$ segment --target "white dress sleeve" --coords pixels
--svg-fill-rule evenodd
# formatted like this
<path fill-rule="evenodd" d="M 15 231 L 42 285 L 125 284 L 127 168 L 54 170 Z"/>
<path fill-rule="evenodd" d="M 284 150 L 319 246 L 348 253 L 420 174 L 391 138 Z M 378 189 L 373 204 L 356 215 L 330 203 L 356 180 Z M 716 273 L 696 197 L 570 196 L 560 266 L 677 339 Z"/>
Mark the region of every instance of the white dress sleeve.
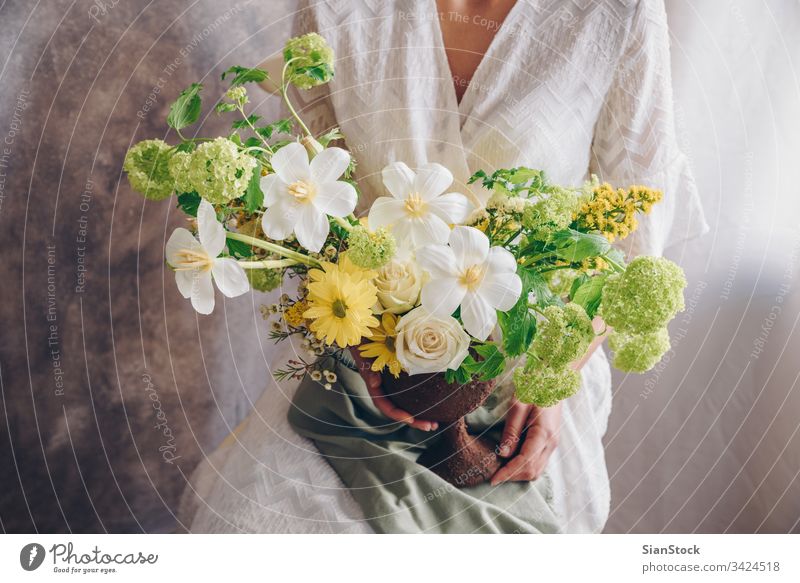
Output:
<path fill-rule="evenodd" d="M 681 151 L 676 138 L 671 79 L 667 20 L 662 0 L 639 0 L 615 73 L 595 127 L 589 171 L 617 187 L 639 184 L 663 190 L 664 199 L 654 206 L 650 215 L 639 217 L 639 229 L 619 245 L 626 252 L 634 254 L 661 255 L 665 249 L 707 232 L 708 228 L 688 161 Z"/>

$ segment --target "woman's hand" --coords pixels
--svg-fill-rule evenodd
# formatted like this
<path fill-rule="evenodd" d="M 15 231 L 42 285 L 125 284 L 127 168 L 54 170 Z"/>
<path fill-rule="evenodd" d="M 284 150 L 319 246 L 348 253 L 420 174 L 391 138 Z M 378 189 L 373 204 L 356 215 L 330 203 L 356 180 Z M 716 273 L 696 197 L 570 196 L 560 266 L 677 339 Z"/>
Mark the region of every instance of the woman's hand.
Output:
<path fill-rule="evenodd" d="M 506 421 L 499 452 L 500 456 L 507 458 L 518 453 L 491 478 L 491 485 L 495 486 L 506 481 L 529 481 L 537 479 L 543 472 L 550 457 L 557 446 L 560 432 L 562 407 L 561 403 L 549 408 L 543 408 L 519 402 L 515 399 L 506 416 Z"/>
<path fill-rule="evenodd" d="M 438 423 L 429 421 L 417 420 L 410 414 L 395 406 L 392 402 L 383 392 L 381 386 L 381 374 L 371 370 L 372 360 L 363 357 L 359 354 L 357 346 L 350 351 L 358 368 L 360 374 L 365 382 L 369 394 L 378 410 L 392 420 L 406 423 L 412 427 L 418 429 L 425 431 L 431 431 L 438 428 Z"/>

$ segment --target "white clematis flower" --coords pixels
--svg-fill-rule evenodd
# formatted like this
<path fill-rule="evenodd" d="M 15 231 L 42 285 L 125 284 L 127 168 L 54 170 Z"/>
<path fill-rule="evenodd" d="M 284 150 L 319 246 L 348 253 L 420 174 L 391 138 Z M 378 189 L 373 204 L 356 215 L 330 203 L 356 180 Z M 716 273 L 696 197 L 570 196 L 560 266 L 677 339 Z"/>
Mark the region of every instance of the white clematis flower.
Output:
<path fill-rule="evenodd" d="M 383 183 L 392 196 L 378 198 L 371 207 L 368 218 L 370 229 L 375 230 L 380 227 L 390 228 L 396 239 L 402 242 L 409 241 L 413 249 L 429 244 L 443 244 L 447 241 L 450 231 L 449 225 L 464 223 L 472 209 L 472 205 L 464 194 L 456 193 L 443 194 L 453 181 L 451 172 L 438 163 L 430 163 L 423 166 L 415 173 L 403 162 L 395 162 L 383 168 L 382 175 Z"/>
<path fill-rule="evenodd" d="M 294 232 L 300 245 L 312 252 L 319 252 L 327 238 L 330 228 L 327 215 L 335 217 L 345 217 L 354 211 L 357 200 L 357 193 L 351 184 L 339 180 L 350 163 L 350 155 L 340 148 L 333 147 L 322 150 L 310 162 L 306 149 L 299 143 L 294 142 L 287 145 L 277 151 L 270 160 L 275 172 L 261 178 L 261 187 L 264 194 L 264 204 L 267 209 L 262 218 L 262 226 L 265 234 L 273 240 L 283 240 Z"/>
<path fill-rule="evenodd" d="M 504 311 L 511 309 L 521 295 L 522 285 L 520 278 L 516 273 L 516 262 L 512 254 L 502 247 L 490 247 L 489 240 L 485 234 L 473 227 L 457 226 L 450 233 L 448 245 L 430 245 L 420 249 L 417 255 L 417 261 L 430 275 L 431 279 L 424 285 L 421 294 L 421 304 L 428 312 L 439 315 L 450 315 L 460 306 L 460 314 L 466 331 L 478 340 L 486 340 L 497 323 L 497 310 Z"/>
<path fill-rule="evenodd" d="M 236 297 L 249 291 L 250 287 L 245 271 L 234 259 L 218 257 L 225 247 L 226 239 L 224 228 L 217 220 L 213 205 L 202 199 L 197 213 L 198 239 L 186 228 L 177 228 L 167 241 L 165 254 L 167 262 L 175 271 L 176 282 L 179 290 L 185 299 L 191 298 L 192 305 L 196 311 L 202 314 L 209 314 L 213 311 L 215 300 L 212 279 L 223 294 L 228 297 Z"/>

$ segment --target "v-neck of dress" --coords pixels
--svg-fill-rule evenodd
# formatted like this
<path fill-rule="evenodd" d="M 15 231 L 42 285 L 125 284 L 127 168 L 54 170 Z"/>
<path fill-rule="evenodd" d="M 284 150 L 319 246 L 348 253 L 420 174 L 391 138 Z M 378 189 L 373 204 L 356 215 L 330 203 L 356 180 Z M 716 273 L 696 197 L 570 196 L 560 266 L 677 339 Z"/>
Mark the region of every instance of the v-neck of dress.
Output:
<path fill-rule="evenodd" d="M 447 102 L 450 109 L 460 114 L 460 124 L 462 128 L 468 116 L 470 104 L 473 99 L 474 85 L 481 82 L 480 77 L 488 65 L 487 63 L 495 58 L 494 54 L 511 27 L 517 11 L 526 0 L 516 0 L 504 18 L 502 23 L 498 28 L 473 73 L 460 101 L 453 83 L 453 73 L 448 60 L 444 40 L 444 36 L 439 19 L 439 12 L 437 0 L 430 0 L 429 8 L 432 12 L 432 17 L 428 19 L 434 28 L 434 36 L 437 41 L 437 64 L 446 73 L 448 92 Z"/>

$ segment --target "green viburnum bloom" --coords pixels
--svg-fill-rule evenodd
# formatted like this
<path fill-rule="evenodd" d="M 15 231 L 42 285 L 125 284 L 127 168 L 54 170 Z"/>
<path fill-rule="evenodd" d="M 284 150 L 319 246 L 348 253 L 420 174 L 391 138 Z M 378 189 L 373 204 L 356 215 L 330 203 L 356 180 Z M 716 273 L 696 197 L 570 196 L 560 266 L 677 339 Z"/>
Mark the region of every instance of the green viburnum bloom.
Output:
<path fill-rule="evenodd" d="M 161 200 L 170 196 L 174 188 L 174 181 L 169 170 L 170 146 L 163 141 L 158 139 L 141 141 L 133 146 L 126 154 L 123 167 L 127 174 L 132 188 L 147 198 L 153 200 Z"/>
<path fill-rule="evenodd" d="M 334 52 L 323 37 L 316 33 L 310 33 L 305 35 L 289 39 L 286 44 L 283 52 L 284 60 L 287 64 L 287 77 L 290 82 L 300 89 L 308 89 L 328 82 L 334 75 Z"/>
<path fill-rule="evenodd" d="M 567 228 L 572 221 L 573 214 L 577 211 L 580 202 L 579 197 L 575 192 L 559 188 L 544 198 L 525 206 L 522 216 L 522 223 L 525 228 L 531 230 L 534 238 L 538 240 L 547 240 L 556 232 Z"/>
<path fill-rule="evenodd" d="M 664 326 L 680 311 L 684 309 L 683 291 L 687 284 L 682 268 L 662 257 L 640 256 L 631 261 L 624 273 L 609 276 L 603 288 L 600 312 L 605 321 L 614 329 L 623 332 L 638 334 L 655 331 Z"/>
<path fill-rule="evenodd" d="M 377 269 L 388 263 L 394 256 L 396 249 L 396 240 L 386 228 L 380 228 L 373 232 L 367 228 L 359 225 L 353 228 L 348 237 L 348 256 L 356 266 L 366 269 Z"/>
<path fill-rule="evenodd" d="M 231 88 L 227 90 L 226 95 L 227 98 L 239 106 L 242 106 L 249 102 L 246 88 L 242 86 L 237 86 Z"/>
<path fill-rule="evenodd" d="M 281 285 L 283 277 L 283 269 L 247 269 L 245 272 L 252 288 L 258 291 L 264 292 L 268 292 L 277 288 Z"/>
<path fill-rule="evenodd" d="M 517 368 L 514 372 L 513 377 L 517 397 L 521 402 L 535 405 L 541 407 L 551 407 L 560 401 L 573 395 L 579 390 L 581 382 L 581 375 L 576 371 L 568 368 L 558 369 L 547 367 L 526 367 Z"/>
<path fill-rule="evenodd" d="M 230 140 L 226 138 L 218 138 L 212 141 L 202 143 L 191 156 L 188 173 L 188 180 L 200 196 L 213 204 L 222 204 L 243 195 L 257 162 L 253 157 L 239 151 L 236 145 Z"/>
<path fill-rule="evenodd" d="M 563 307 L 552 305 L 544 309 L 544 319 L 540 320 L 532 348 L 533 355 L 537 357 L 542 364 L 557 369 L 564 367 L 584 354 L 595 336 L 591 321 L 583 308 L 579 304 L 570 303 Z"/>
<path fill-rule="evenodd" d="M 187 152 L 179 152 L 174 153 L 169 162 L 169 170 L 174 180 L 176 190 L 181 193 L 190 192 L 195 190 L 189 177 L 189 171 L 192 155 Z"/>
<path fill-rule="evenodd" d="M 610 334 L 609 341 L 609 346 L 614 352 L 614 359 L 613 363 L 616 368 L 624 372 L 643 373 L 653 368 L 670 348 L 670 338 L 666 328 L 662 327 L 653 332 L 641 334 L 628 334 L 615 331 Z"/>

